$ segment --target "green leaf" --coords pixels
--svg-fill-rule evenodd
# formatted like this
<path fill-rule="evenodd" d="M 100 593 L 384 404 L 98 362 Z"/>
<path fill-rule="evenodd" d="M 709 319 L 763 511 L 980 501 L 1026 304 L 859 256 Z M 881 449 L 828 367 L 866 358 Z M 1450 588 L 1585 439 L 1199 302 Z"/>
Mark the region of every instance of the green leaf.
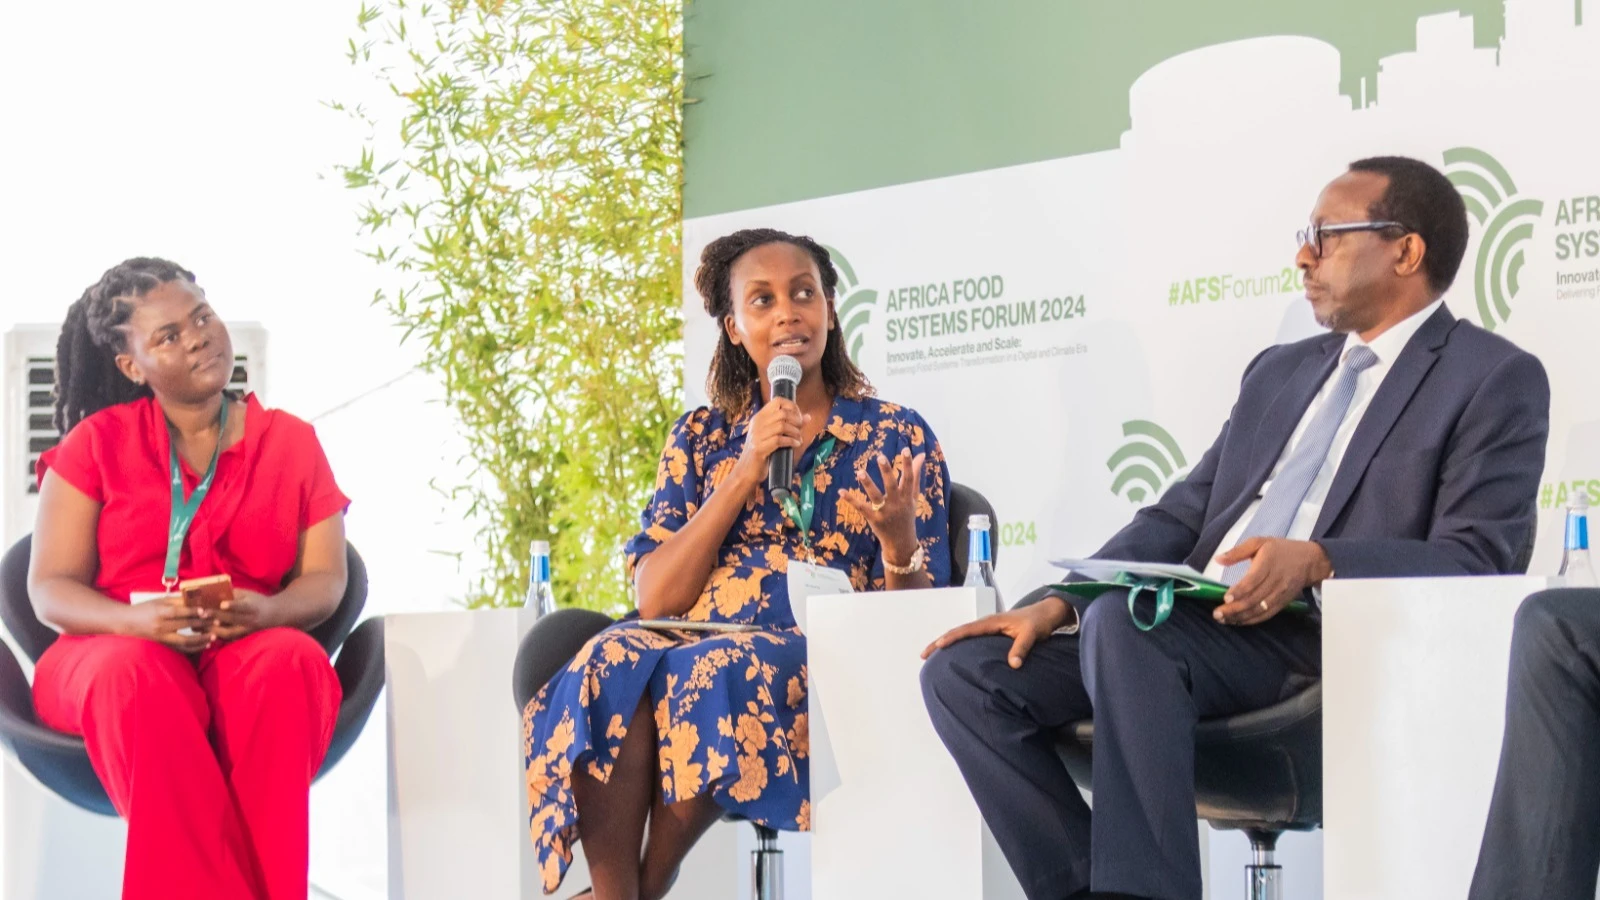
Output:
<path fill-rule="evenodd" d="M 551 540 L 558 601 L 616 613 L 632 603 L 621 551 L 653 489 L 658 452 L 680 405 L 677 370 L 681 360 L 682 6 L 617 4 L 603 0 L 461 0 L 413 5 L 405 0 L 378 0 L 357 15 L 360 32 L 387 15 L 391 24 L 366 43 L 351 39 L 348 56 L 399 102 L 398 116 L 383 121 L 356 107 L 374 131 L 353 165 L 335 167 L 360 196 L 355 223 L 389 287 L 372 298 L 395 319 L 399 338 L 424 349 L 424 367 L 441 382 L 467 448 L 458 472 L 435 482 L 437 491 L 465 507 L 488 567 L 465 575 L 454 595 L 468 605 L 512 605 L 522 602 L 531 540 Z M 464 546 L 438 550 L 466 559 Z"/>

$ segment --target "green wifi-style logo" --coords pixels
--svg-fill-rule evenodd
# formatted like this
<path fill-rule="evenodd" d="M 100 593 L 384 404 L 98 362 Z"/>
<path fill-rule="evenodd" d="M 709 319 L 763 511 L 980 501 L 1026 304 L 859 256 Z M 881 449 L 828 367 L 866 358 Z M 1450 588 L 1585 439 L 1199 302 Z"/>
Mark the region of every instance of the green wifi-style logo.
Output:
<path fill-rule="evenodd" d="M 1122 428 L 1125 441 L 1112 455 L 1106 465 L 1113 474 L 1111 492 L 1136 504 L 1142 504 L 1159 496 L 1164 489 L 1179 478 L 1187 463 L 1179 445 L 1169 432 L 1153 422 L 1142 420 L 1124 422 Z"/>
<path fill-rule="evenodd" d="M 1519 196 L 1515 183 L 1504 166 L 1486 152 L 1470 147 L 1458 147 L 1444 152 L 1445 173 L 1460 193 L 1469 213 L 1482 229 L 1474 274 L 1474 286 L 1480 322 L 1486 330 L 1493 331 L 1511 316 L 1511 303 L 1520 291 L 1520 275 L 1526 260 L 1523 246 L 1531 239 L 1544 204 L 1536 199 Z"/>
<path fill-rule="evenodd" d="M 835 248 L 824 245 L 840 277 L 836 295 L 836 312 L 843 334 L 848 356 L 857 366 L 861 365 L 861 353 L 865 338 L 866 327 L 870 321 L 871 311 L 876 302 L 877 290 L 861 288 L 854 269 L 846 258 Z"/>

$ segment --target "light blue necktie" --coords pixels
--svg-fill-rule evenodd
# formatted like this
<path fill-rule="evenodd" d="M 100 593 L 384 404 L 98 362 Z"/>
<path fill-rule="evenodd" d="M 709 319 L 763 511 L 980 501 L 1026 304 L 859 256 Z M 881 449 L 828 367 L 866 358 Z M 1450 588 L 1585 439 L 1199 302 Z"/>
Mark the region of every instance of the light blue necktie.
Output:
<path fill-rule="evenodd" d="M 1348 351 L 1338 373 L 1338 379 L 1322 407 L 1309 424 L 1301 439 L 1268 488 L 1241 538 L 1286 536 L 1310 488 L 1328 461 L 1329 451 L 1354 397 L 1360 373 L 1378 362 L 1378 356 L 1366 345 L 1357 345 Z M 1250 560 L 1227 566 L 1220 580 L 1231 586 L 1248 571 Z"/>

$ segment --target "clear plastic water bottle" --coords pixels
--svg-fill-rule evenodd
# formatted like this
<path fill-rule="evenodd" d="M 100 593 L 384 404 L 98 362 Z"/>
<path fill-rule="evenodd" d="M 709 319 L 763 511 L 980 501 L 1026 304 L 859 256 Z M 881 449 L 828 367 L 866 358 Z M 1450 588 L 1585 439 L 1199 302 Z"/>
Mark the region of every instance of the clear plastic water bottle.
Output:
<path fill-rule="evenodd" d="M 963 587 L 988 587 L 994 591 L 996 610 L 1003 609 L 994 573 L 991 537 L 991 524 L 988 516 L 984 514 L 975 514 L 968 517 L 968 560 Z"/>
<path fill-rule="evenodd" d="M 1589 505 L 1587 495 L 1581 492 L 1575 495 L 1567 510 L 1564 549 L 1559 575 L 1565 579 L 1566 587 L 1591 587 L 1600 586 L 1590 554 L 1588 537 L 1587 516 Z"/>
<path fill-rule="evenodd" d="M 554 611 L 556 607 L 551 580 L 550 546 L 547 541 L 537 540 L 532 542 L 530 554 L 530 582 L 525 601 L 525 607 L 536 610 L 538 616 L 542 617 Z"/>

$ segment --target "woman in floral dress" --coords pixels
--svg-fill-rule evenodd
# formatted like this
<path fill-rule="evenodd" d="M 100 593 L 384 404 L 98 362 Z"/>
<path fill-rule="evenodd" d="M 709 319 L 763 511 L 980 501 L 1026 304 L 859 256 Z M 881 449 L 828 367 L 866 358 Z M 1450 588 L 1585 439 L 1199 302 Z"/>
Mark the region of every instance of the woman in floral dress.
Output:
<path fill-rule="evenodd" d="M 523 718 L 532 833 L 547 894 L 557 889 L 572 859 L 572 844 L 582 836 L 596 900 L 661 898 L 691 845 L 727 812 L 779 830 L 809 830 L 809 754 L 805 638 L 798 632 L 788 598 L 787 574 L 791 561 L 807 562 L 844 571 L 857 591 L 941 587 L 949 582 L 948 470 L 933 432 L 915 411 L 881 401 L 846 353 L 833 299 L 838 276 L 826 250 L 810 239 L 761 228 L 725 236 L 705 247 L 695 285 L 722 331 L 707 383 L 710 405 L 686 413 L 672 428 L 658 471 L 655 494 L 626 550 L 641 617 L 752 624 L 755 631 L 716 633 L 647 629 L 626 618 L 595 637 L 529 702 Z M 773 398 L 763 373 L 780 354 L 795 357 L 803 372 L 795 399 Z M 781 446 L 795 455 L 791 503 L 781 504 L 766 488 L 768 457 Z"/>

